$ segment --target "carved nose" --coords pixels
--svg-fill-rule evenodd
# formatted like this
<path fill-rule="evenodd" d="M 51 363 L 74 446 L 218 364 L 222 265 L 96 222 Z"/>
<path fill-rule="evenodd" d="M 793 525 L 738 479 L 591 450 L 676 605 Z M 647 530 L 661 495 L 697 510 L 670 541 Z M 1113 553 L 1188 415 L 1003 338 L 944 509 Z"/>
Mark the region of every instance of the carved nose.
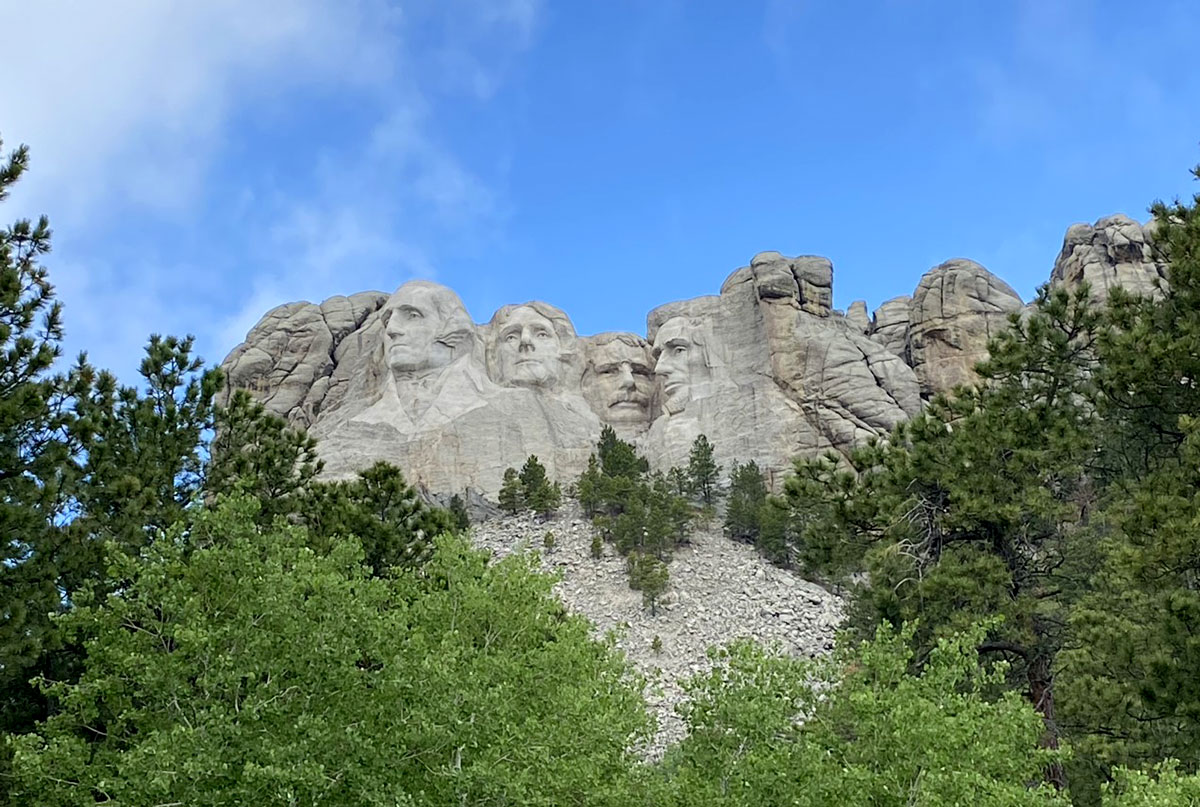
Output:
<path fill-rule="evenodd" d="M 526 329 L 522 329 L 519 345 L 519 351 L 530 352 L 534 349 L 534 344 L 530 332 Z"/>
<path fill-rule="evenodd" d="M 619 379 L 621 388 L 634 388 L 635 386 L 631 368 L 626 365 L 622 365 L 620 369 L 620 375 Z"/>

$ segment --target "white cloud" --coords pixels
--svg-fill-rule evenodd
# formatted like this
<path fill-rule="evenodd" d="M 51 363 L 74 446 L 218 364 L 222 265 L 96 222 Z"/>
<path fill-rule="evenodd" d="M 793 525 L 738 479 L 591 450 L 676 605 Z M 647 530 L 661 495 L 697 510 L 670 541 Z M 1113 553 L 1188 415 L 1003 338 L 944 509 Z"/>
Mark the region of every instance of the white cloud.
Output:
<path fill-rule="evenodd" d="M 369 84 L 389 81 L 397 67 L 394 55 L 400 51 L 397 14 L 381 4 L 335 0 L 207 0 L 197 3 L 113 0 L 103 3 L 49 2 L 21 5 L 22 27 L 35 34 L 9 37 L 0 53 L 0 72 L 10 78 L 0 85 L 0 109 L 5 110 L 2 134 L 9 143 L 31 143 L 36 170 L 20 190 L 25 202 L 69 223 L 92 222 L 126 201 L 161 213 L 186 209 L 199 190 L 214 152 L 230 134 L 224 126 L 234 106 L 307 84 Z"/>
<path fill-rule="evenodd" d="M 112 0 L 102 4 L 52 1 L 21 5 L 22 26 L 37 35 L 10 37 L 0 53 L 1 134 L 9 147 L 23 141 L 32 147 L 33 169 L 4 208 L 8 216 L 46 211 L 57 229 L 51 272 L 67 308 L 68 350 L 87 346 L 97 363 L 127 373 L 150 331 L 196 332 L 209 360 L 218 360 L 268 308 L 289 299 L 316 299 L 435 272 L 424 222 L 432 217 L 446 239 L 468 241 L 476 230 L 494 226 L 502 208 L 493 191 L 433 134 L 438 93 L 486 97 L 498 87 L 535 33 L 539 0 L 414 0 L 401 6 L 386 0 L 211 0 L 194 3 Z M 262 146 L 233 123 L 250 109 L 262 119 L 316 95 L 349 99 L 367 116 L 368 131 L 329 144 L 312 162 L 312 174 L 284 190 L 249 177 L 240 188 L 215 185 L 224 156 Z M 206 232 L 214 198 L 243 224 L 241 232 Z M 149 255 L 116 246 L 117 227 L 156 246 Z M 205 258 L 186 253 L 187 244 L 210 239 Z M 162 242 L 167 231 L 181 234 L 177 245 Z"/>

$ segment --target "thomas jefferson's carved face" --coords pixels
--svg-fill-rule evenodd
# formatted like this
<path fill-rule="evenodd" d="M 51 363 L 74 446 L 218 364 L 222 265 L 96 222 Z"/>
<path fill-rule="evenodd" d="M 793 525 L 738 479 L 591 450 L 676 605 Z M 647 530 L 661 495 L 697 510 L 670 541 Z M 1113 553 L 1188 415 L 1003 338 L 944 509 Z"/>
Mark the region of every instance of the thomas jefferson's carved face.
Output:
<path fill-rule="evenodd" d="M 603 421 L 613 423 L 643 423 L 649 420 L 650 400 L 654 385 L 654 376 L 647 350 L 640 346 L 631 345 L 620 339 L 614 339 L 594 349 L 584 392 Z"/>
<path fill-rule="evenodd" d="M 400 289 L 388 302 L 384 325 L 386 361 L 395 374 L 408 374 L 449 364 L 452 358 L 451 347 L 435 339 L 445 325 L 433 302 L 431 289 L 420 287 Z"/>
<path fill-rule="evenodd" d="M 701 351 L 690 334 L 687 321 L 681 317 L 674 317 L 663 324 L 656 334 L 653 351 L 656 358 L 655 373 L 660 383 L 663 394 L 663 404 L 668 413 L 673 414 L 683 411 L 691 397 L 692 384 L 701 379 L 705 369 Z"/>
<path fill-rule="evenodd" d="M 500 383 L 517 386 L 552 387 L 559 379 L 561 346 L 553 322 L 529 306 L 520 306 L 512 311 L 505 320 L 497 336 L 496 350 L 499 361 Z"/>

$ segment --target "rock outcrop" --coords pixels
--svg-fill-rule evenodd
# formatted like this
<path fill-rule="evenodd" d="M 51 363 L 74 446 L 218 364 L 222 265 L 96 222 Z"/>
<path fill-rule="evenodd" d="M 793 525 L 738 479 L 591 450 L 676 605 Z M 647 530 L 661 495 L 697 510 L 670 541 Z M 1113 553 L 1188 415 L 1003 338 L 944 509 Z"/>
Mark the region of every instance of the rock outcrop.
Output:
<path fill-rule="evenodd" d="M 1087 282 L 1095 299 L 1102 301 L 1106 299 L 1111 288 L 1119 285 L 1134 294 L 1157 294 L 1157 283 L 1166 278 L 1166 264 L 1154 250 L 1152 225 L 1144 226 L 1123 214 L 1099 219 L 1094 225 L 1074 224 L 1067 231 L 1062 249 L 1051 272 L 1051 283 L 1072 286 Z"/>
<path fill-rule="evenodd" d="M 377 292 L 334 298 L 322 304 L 294 303 L 271 310 L 224 362 L 230 387 L 247 389 L 271 410 L 315 435 L 329 477 L 345 477 L 381 458 L 396 463 L 419 485 L 432 492 L 472 489 L 494 497 L 505 469 L 536 453 L 552 477 L 568 482 L 582 473 L 603 424 L 636 443 L 657 468 L 685 464 L 694 438 L 703 432 L 715 446 L 718 463 L 756 460 L 772 481 L 781 480 L 795 456 L 833 449 L 843 451 L 869 436 L 885 434 L 921 406 L 917 377 L 901 358 L 868 337 L 865 304 L 856 309 L 858 321 L 832 311 L 832 265 L 826 258 L 762 253 L 729 277 L 720 294 L 668 304 L 649 313 L 646 334 L 606 333 L 580 339 L 566 313 L 540 301 L 502 307 L 487 324 L 476 324 L 452 290 L 427 281 L 409 281 L 389 297 Z"/>
<path fill-rule="evenodd" d="M 920 382 L 923 394 L 929 396 L 975 381 L 974 366 L 987 356 L 988 340 L 1009 325 L 1009 314 L 1022 309 L 1021 297 L 1008 285 L 976 262 L 964 259 L 953 259 L 933 268 L 921 278 L 910 304 L 907 344 L 908 359 Z"/>
<path fill-rule="evenodd" d="M 703 432 L 715 447 L 717 461 L 728 469 L 734 462 L 755 460 L 777 486 L 797 455 L 847 450 L 868 438 L 886 434 L 935 395 L 975 380 L 974 366 L 987 355 L 987 344 L 1024 306 L 1017 292 L 982 266 L 967 259 L 952 259 L 926 272 L 912 294 L 883 302 L 869 318 L 865 302 L 855 301 L 844 314 L 833 309 L 833 266 L 827 258 L 763 252 L 728 276 L 719 294 L 669 303 L 649 312 L 645 335 L 611 332 L 580 338 L 565 312 L 539 301 L 501 307 L 486 324 L 477 324 L 452 290 L 428 281 L 410 281 L 391 295 L 371 291 L 315 303 L 292 303 L 270 310 L 223 362 L 230 388 L 246 388 L 271 411 L 315 435 L 329 477 L 345 477 L 381 458 L 397 464 L 429 494 L 465 491 L 494 498 L 505 469 L 536 453 L 552 477 L 567 484 L 582 472 L 602 426 L 610 425 L 661 469 L 685 464 L 693 439 Z M 1151 229 L 1121 215 L 1069 228 L 1050 280 L 1068 286 L 1086 281 L 1100 300 L 1117 284 L 1139 293 L 1154 293 L 1166 267 L 1153 248 Z"/>

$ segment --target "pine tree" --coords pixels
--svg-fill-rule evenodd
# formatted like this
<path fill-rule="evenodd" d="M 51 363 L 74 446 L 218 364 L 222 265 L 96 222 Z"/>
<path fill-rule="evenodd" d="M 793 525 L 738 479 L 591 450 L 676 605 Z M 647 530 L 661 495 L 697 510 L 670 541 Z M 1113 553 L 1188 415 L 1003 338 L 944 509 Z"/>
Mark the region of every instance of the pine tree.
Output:
<path fill-rule="evenodd" d="M 713 455 L 713 447 L 705 435 L 701 434 L 694 441 L 690 452 L 687 472 L 693 494 L 699 497 L 705 505 L 712 505 L 716 497 L 716 484 L 720 474 L 721 468 L 715 461 Z"/>
<path fill-rule="evenodd" d="M 0 230 L 0 733 L 26 731 L 47 712 L 48 702 L 28 680 L 39 673 L 55 678 L 63 675 L 58 654 L 60 639 L 48 616 L 62 609 L 64 588 L 91 556 L 89 551 L 70 542 L 59 524 L 69 502 L 75 467 L 74 419 L 68 404 L 79 376 L 68 379 L 50 372 L 61 351 L 61 304 L 56 301 L 46 268 L 38 263 L 49 250 L 51 231 L 44 216 L 35 223 L 22 219 Z M 23 145 L 0 162 L 0 202 L 28 167 L 28 151 Z M 0 746 L 0 802 L 5 802 L 8 750 Z"/>
<path fill-rule="evenodd" d="M 408 485 L 400 469 L 381 461 L 360 472 L 354 480 L 311 484 L 297 507 L 296 518 L 307 528 L 312 546 L 324 553 L 339 537 L 354 536 L 361 542 L 366 566 L 376 575 L 383 575 L 394 569 L 418 566 L 426 562 L 434 547 L 434 538 L 453 531 L 453 519 L 447 511 L 427 505 L 412 486 Z"/>
<path fill-rule="evenodd" d="M 635 479 L 648 472 L 649 465 L 646 459 L 638 455 L 633 445 L 618 438 L 611 426 L 604 425 L 597 446 L 597 451 L 602 472 L 606 477 Z"/>
<path fill-rule="evenodd" d="M 109 372 L 100 372 L 90 391 L 76 400 L 81 441 L 86 456 L 75 504 L 78 514 L 71 527 L 81 541 L 96 547 L 110 543 L 135 554 L 181 519 L 186 508 L 197 500 L 204 478 L 205 437 L 214 427 L 215 397 L 221 383 L 220 370 L 204 368 L 203 360 L 193 355 L 193 339 L 153 335 L 140 365 L 141 387 L 120 385 Z"/>
<path fill-rule="evenodd" d="M 451 498 L 448 507 L 448 511 L 455 531 L 462 533 L 466 531 L 470 526 L 470 517 L 463 499 L 460 495 L 456 493 Z"/>
<path fill-rule="evenodd" d="M 519 476 L 523 497 L 527 504 L 541 489 L 548 484 L 548 478 L 544 467 L 535 455 L 530 455 L 522 467 Z"/>
<path fill-rule="evenodd" d="M 685 496 L 689 494 L 691 489 L 691 485 L 686 470 L 673 465 L 667 472 L 667 478 L 674 492 L 678 496 Z"/>
<path fill-rule="evenodd" d="M 724 531 L 727 537 L 758 545 L 760 536 L 762 508 L 766 500 L 767 494 L 765 482 L 757 464 L 752 461 L 741 465 L 735 464 L 730 476 L 730 487 L 726 503 L 726 513 L 724 523 Z"/>
<path fill-rule="evenodd" d="M 648 556 L 643 559 L 643 565 L 640 577 L 640 586 L 643 596 L 643 606 L 649 608 L 652 616 L 656 616 L 658 602 L 667 589 L 669 581 L 669 570 L 665 561 L 655 556 Z"/>
<path fill-rule="evenodd" d="M 1080 602 L 1071 615 L 1072 644 L 1064 654 L 1059 677 L 1066 698 L 1063 717 L 1077 750 L 1077 777 L 1092 783 L 1092 790 L 1076 794 L 1081 804 L 1097 802 L 1097 785 L 1110 777 L 1112 764 L 1142 766 L 1171 756 L 1182 760 L 1184 771 L 1196 772 L 1200 751 L 1200 568 L 1200 298 L 1200 194 L 1189 203 L 1155 204 L 1153 246 L 1167 262 L 1167 278 L 1155 296 L 1136 297 L 1116 288 L 1111 291 L 1106 325 L 1098 337 L 1099 364 L 1094 375 L 1103 425 L 1097 485 L 1104 485 L 1102 561 L 1092 592 Z"/>
<path fill-rule="evenodd" d="M 866 445 L 852 455 L 853 472 L 839 470 L 833 458 L 797 461 L 797 473 L 785 490 L 799 528 L 799 554 L 837 564 L 848 558 L 861 558 L 870 584 L 858 590 L 851 610 L 864 635 L 882 620 L 895 624 L 919 619 L 918 639 L 926 646 L 970 621 L 1000 613 L 1005 617 L 979 648 L 989 656 L 1012 662 L 1013 679 L 1045 718 L 1047 745 L 1056 746 L 1061 732 L 1056 716 L 1054 663 L 1064 643 L 1068 609 L 1086 587 L 1095 550 L 1087 516 L 1094 503 L 1090 470 L 1097 454 L 1098 432 L 1092 380 L 1097 317 L 1086 290 L 1042 290 L 1034 310 L 994 341 L 978 386 L 932 402 L 925 412 L 900 427 L 889 442 Z M 1050 771 L 1050 780 L 1063 784 L 1063 771 Z M 823 541 L 828 550 L 814 552 Z"/>
<path fill-rule="evenodd" d="M 520 477 L 516 469 L 510 467 L 504 471 L 502 486 L 499 492 L 499 507 L 512 516 L 520 512 L 526 507 Z"/>
<path fill-rule="evenodd" d="M 560 508 L 562 495 L 560 486 L 557 482 L 553 483 L 543 480 L 542 484 L 533 490 L 527 500 L 528 507 L 536 513 L 543 519 L 547 518 Z"/>
<path fill-rule="evenodd" d="M 575 490 L 577 498 L 586 516 L 590 518 L 596 514 L 600 498 L 600 488 L 602 484 L 600 466 L 595 453 L 589 456 L 587 468 L 576 483 Z"/>
<path fill-rule="evenodd" d="M 323 466 L 316 453 L 316 441 L 301 430 L 290 428 L 283 419 L 269 413 L 244 390 L 233 392 L 228 406 L 217 409 L 215 434 L 209 446 L 209 461 L 205 472 L 204 489 L 209 496 L 231 493 L 236 490 L 252 495 L 262 503 L 259 517 L 268 525 L 276 516 L 284 516 L 298 509 L 297 498 L 313 483 Z"/>

